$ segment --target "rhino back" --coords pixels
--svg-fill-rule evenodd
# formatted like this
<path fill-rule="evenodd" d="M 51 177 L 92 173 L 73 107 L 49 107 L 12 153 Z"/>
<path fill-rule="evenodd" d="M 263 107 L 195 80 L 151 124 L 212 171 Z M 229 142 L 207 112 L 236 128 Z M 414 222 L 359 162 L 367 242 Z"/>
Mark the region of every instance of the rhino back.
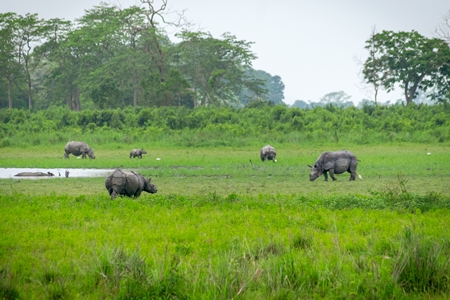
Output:
<path fill-rule="evenodd" d="M 335 173 L 339 174 L 344 172 L 348 170 L 352 161 L 357 161 L 355 155 L 349 151 L 343 150 L 345 151 L 328 152 L 324 152 L 320 155 L 315 164 L 317 167 L 317 169 L 324 170 L 334 169 Z"/>
<path fill-rule="evenodd" d="M 261 152 L 265 153 L 274 152 L 275 152 L 275 151 L 274 147 L 270 146 L 271 145 L 268 145 L 264 146 L 261 150 Z"/>

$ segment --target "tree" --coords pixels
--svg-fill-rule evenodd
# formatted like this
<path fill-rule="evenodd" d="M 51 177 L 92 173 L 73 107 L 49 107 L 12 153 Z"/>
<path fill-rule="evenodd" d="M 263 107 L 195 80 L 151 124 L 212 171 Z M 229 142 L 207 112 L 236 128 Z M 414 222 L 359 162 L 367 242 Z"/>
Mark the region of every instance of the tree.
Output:
<path fill-rule="evenodd" d="M 333 92 L 329 93 L 322 97 L 319 103 L 320 106 L 333 105 L 337 106 L 338 107 L 345 107 L 352 106 L 354 102 L 348 101 L 351 97 L 344 92 L 342 91 L 338 91 L 340 92 Z"/>
<path fill-rule="evenodd" d="M 41 70 L 43 74 L 42 82 L 43 90 L 40 94 L 40 99 L 36 99 L 37 105 L 42 108 L 46 108 L 52 105 L 63 105 L 68 94 L 72 90 L 71 87 L 76 79 L 69 75 L 74 67 L 70 62 L 70 59 L 62 46 L 67 38 L 67 36 L 71 29 L 72 23 L 62 19 L 54 18 L 56 19 L 44 20 L 42 24 L 45 33 L 44 37 L 45 41 L 40 45 L 35 48 L 34 53 L 36 57 L 40 57 L 42 63 Z"/>
<path fill-rule="evenodd" d="M 33 94 L 35 86 L 35 78 L 33 78 L 33 73 L 40 64 L 40 60 L 33 53 L 35 47 L 39 45 L 44 34 L 44 27 L 42 27 L 42 20 L 38 19 L 37 14 L 27 14 L 24 16 L 17 15 L 13 13 L 9 13 L 0 15 L 1 38 L 0 57 L 2 68 L 1 66 L 3 77 L 8 81 L 9 107 L 12 107 L 11 91 L 13 82 L 20 88 L 22 88 L 22 81 L 26 83 L 26 90 L 28 101 L 28 108 L 32 110 L 33 104 Z"/>
<path fill-rule="evenodd" d="M 18 16 L 13 13 L 8 13 L 4 14 L 0 14 L 0 73 L 1 79 L 5 81 L 6 85 L 8 102 L 8 107 L 11 108 L 13 107 L 12 95 L 13 91 L 13 85 L 17 77 L 20 73 L 20 67 L 18 60 L 16 49 L 16 45 L 17 23 Z"/>
<path fill-rule="evenodd" d="M 255 81 L 260 83 L 265 89 L 264 93 L 257 95 L 246 88 L 243 89 L 240 96 L 240 101 L 243 105 L 247 105 L 250 102 L 256 100 L 262 100 L 271 102 L 274 104 L 279 104 L 283 103 L 284 95 L 284 90 L 285 86 L 281 79 L 281 77 L 277 75 L 273 76 L 270 74 L 262 70 L 247 69 L 247 75 Z"/>
<path fill-rule="evenodd" d="M 310 108 L 310 105 L 305 101 L 301 100 L 297 100 L 293 103 L 292 107 L 295 108 L 306 109 Z"/>
<path fill-rule="evenodd" d="M 444 22 L 439 25 L 436 29 L 435 31 L 438 37 L 446 41 L 449 46 L 450 46 L 450 11 L 449 11 L 444 18 Z"/>
<path fill-rule="evenodd" d="M 143 64 L 142 52 L 137 45 L 142 27 L 139 22 L 142 18 L 140 9 L 136 7 L 120 10 L 104 3 L 86 11 L 85 15 L 79 19 L 76 28 L 60 34 L 60 38 L 55 37 L 41 47 L 46 49 L 48 58 L 52 63 L 52 69 L 48 77 L 48 83 L 57 88 L 62 94 L 60 98 L 65 98 L 69 109 L 80 111 L 82 97 L 87 104 L 91 100 L 97 107 L 104 108 L 119 107 L 125 105 L 125 97 L 133 98 L 133 104 L 137 105 L 137 92 L 144 70 L 148 68 Z M 59 28 L 68 28 L 63 26 L 64 24 L 59 24 Z"/>
<path fill-rule="evenodd" d="M 431 39 L 422 36 L 415 31 L 409 32 L 401 32 L 383 31 L 382 33 L 374 34 L 370 39 L 366 41 L 366 48 L 370 49 L 371 53 L 365 62 L 363 72 L 365 80 L 369 83 L 382 85 L 388 92 L 393 90 L 397 84 L 404 89 L 404 94 L 407 105 L 411 103 L 417 94 L 418 90 L 426 91 L 434 86 L 436 92 L 432 95 L 434 99 L 438 100 L 447 93 L 450 88 L 448 77 L 448 64 L 450 60 L 450 49 L 444 40 L 435 38 Z"/>
<path fill-rule="evenodd" d="M 227 33 L 222 35 L 222 39 L 217 39 L 213 37 L 208 33 L 202 32 L 192 32 L 184 31 L 177 36 L 183 40 L 178 44 L 177 61 L 177 66 L 200 98 L 200 106 L 228 104 L 237 103 L 239 100 L 239 95 L 243 88 L 247 88 L 257 95 L 261 95 L 265 92 L 262 82 L 253 78 L 248 75 L 247 70 L 251 68 L 252 62 L 256 57 L 250 50 L 251 43 L 245 41 L 237 40 L 236 37 Z"/>
<path fill-rule="evenodd" d="M 28 108 L 32 110 L 33 104 L 33 81 L 32 74 L 39 65 L 41 61 L 36 57 L 34 57 L 33 51 L 36 46 L 40 44 L 44 35 L 45 27 L 41 26 L 43 21 L 37 17 L 37 14 L 27 14 L 23 17 L 18 17 L 17 24 L 16 44 L 19 64 L 26 79 L 28 100 Z"/>
<path fill-rule="evenodd" d="M 383 60 L 376 58 L 377 50 L 374 41 L 375 27 L 372 32 L 371 38 L 366 43 L 366 48 L 369 52 L 369 57 L 365 65 L 363 70 L 363 74 L 369 84 L 373 85 L 374 95 L 374 101 L 376 106 L 378 99 L 378 93 L 386 78 L 389 73 L 383 70 Z"/>

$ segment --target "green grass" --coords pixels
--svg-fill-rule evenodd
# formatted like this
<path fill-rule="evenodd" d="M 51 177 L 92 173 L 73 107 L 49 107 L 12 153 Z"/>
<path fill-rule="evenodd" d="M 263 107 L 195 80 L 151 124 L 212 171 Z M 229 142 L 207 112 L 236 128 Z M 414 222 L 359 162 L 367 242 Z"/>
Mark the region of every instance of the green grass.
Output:
<path fill-rule="evenodd" d="M 224 195 L 235 193 L 248 195 L 269 194 L 300 194 L 304 195 L 357 194 L 369 194 L 374 191 L 395 191 L 399 185 L 402 180 L 407 191 L 416 194 L 436 193 L 450 196 L 450 189 L 447 183 L 450 173 L 448 168 L 449 152 L 446 147 L 411 144 L 400 145 L 364 146 L 349 147 L 359 159 L 358 171 L 364 179 L 348 183 L 349 173 L 337 175 L 338 182 L 323 182 L 323 176 L 313 182 L 309 182 L 309 164 L 313 164 L 322 151 L 343 149 L 330 147 L 313 147 L 309 148 L 292 145 L 277 147 L 278 163 L 267 162 L 262 163 L 259 158 L 259 149 L 241 148 L 231 148 L 147 149 L 149 153 L 144 155 L 142 159 L 129 159 L 129 149 L 118 149 L 114 148 L 96 149 L 96 159 L 63 159 L 63 145 L 46 148 L 13 149 L 0 147 L 0 167 L 19 167 L 50 168 L 120 168 L 136 170 L 146 176 L 152 176 L 154 184 L 158 186 L 158 193 L 165 195 L 174 194 L 191 195 L 213 193 Z M 104 178 L 75 179 L 70 177 L 36 181 L 24 180 L 0 180 L 0 184 L 7 193 L 20 192 L 36 194 L 47 194 L 52 192 L 71 195 L 104 193 Z"/>
<path fill-rule="evenodd" d="M 259 148 L 148 149 L 143 159 L 129 159 L 129 150 L 115 145 L 104 149 L 96 149 L 97 160 L 62 159 L 61 144 L 45 148 L 12 149 L 0 147 L 0 167 L 70 168 L 79 167 L 106 168 L 121 167 L 140 171 L 158 186 L 158 194 L 143 193 L 139 199 L 121 198 L 111 201 L 104 186 L 104 178 L 0 179 L 2 221 L 0 225 L 0 299 L 43 299 L 299 299 L 323 298 L 344 299 L 445 299 L 450 291 L 448 279 L 450 275 L 450 239 L 447 228 L 450 221 L 450 200 L 448 163 L 450 155 L 446 147 L 411 144 L 374 146 L 354 146 L 350 148 L 360 160 L 358 171 L 365 179 L 349 182 L 349 174 L 338 175 L 338 182 L 309 181 L 307 163 L 312 164 L 322 151 L 339 149 L 290 145 L 278 148 L 278 163 L 259 162 Z"/>

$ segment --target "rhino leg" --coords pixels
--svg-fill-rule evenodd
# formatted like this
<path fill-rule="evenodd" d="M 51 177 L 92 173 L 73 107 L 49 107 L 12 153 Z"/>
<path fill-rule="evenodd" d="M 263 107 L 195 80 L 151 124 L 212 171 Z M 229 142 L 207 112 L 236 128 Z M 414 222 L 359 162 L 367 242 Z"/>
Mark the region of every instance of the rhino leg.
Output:
<path fill-rule="evenodd" d="M 357 161 L 352 160 L 348 169 L 347 172 L 349 172 L 351 175 L 349 180 L 352 181 L 354 181 L 356 179 L 356 175 Z"/>
<path fill-rule="evenodd" d="M 324 177 L 324 181 L 328 181 L 328 178 L 327 171 L 324 171 L 323 173 Z"/>
<path fill-rule="evenodd" d="M 334 182 L 335 181 L 337 180 L 334 175 L 334 169 L 331 169 L 329 170 L 330 176 Z"/>
<path fill-rule="evenodd" d="M 69 153 L 66 151 L 64 155 L 65 158 L 69 159 Z"/>

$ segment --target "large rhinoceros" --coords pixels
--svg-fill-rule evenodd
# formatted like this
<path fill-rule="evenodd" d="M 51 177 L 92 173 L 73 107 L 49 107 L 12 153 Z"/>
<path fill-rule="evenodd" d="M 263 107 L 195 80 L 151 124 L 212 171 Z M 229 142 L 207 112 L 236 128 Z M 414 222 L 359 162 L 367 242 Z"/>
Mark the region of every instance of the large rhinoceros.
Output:
<path fill-rule="evenodd" d="M 144 154 L 148 154 L 147 153 L 143 148 L 141 149 L 135 149 L 131 150 L 130 154 L 130 158 L 136 158 L 134 157 L 142 158 L 143 153 Z"/>
<path fill-rule="evenodd" d="M 134 172 L 133 171 L 129 172 L 122 171 L 121 169 L 117 169 L 107 177 L 105 182 L 105 186 L 108 191 L 110 195 L 112 201 L 118 195 L 125 195 L 125 196 L 138 198 L 143 190 L 153 194 L 157 192 L 157 189 L 155 185 L 150 183 L 151 178 L 146 179 L 141 175 Z"/>
<path fill-rule="evenodd" d="M 355 180 L 356 176 L 356 171 L 358 160 L 353 153 L 349 151 L 343 150 L 345 151 L 329 152 L 324 152 L 319 156 L 317 160 L 313 166 L 308 165 L 311 169 L 310 175 L 310 181 L 314 181 L 316 179 L 324 173 L 325 181 L 328 181 L 327 171 L 335 182 L 336 179 L 334 174 L 340 174 L 346 172 L 352 173 L 349 180 Z"/>
<path fill-rule="evenodd" d="M 260 157 L 263 162 L 267 159 L 267 160 L 271 160 L 274 162 L 276 162 L 276 153 L 275 148 L 269 145 L 265 145 L 260 151 Z"/>
<path fill-rule="evenodd" d="M 72 154 L 76 156 L 82 155 L 82 158 L 86 158 L 87 154 L 91 159 L 95 159 L 94 150 L 94 149 L 89 147 L 87 143 L 83 142 L 71 141 L 66 144 L 65 148 L 65 152 L 64 156 L 65 158 L 69 158 L 69 154 Z"/>

